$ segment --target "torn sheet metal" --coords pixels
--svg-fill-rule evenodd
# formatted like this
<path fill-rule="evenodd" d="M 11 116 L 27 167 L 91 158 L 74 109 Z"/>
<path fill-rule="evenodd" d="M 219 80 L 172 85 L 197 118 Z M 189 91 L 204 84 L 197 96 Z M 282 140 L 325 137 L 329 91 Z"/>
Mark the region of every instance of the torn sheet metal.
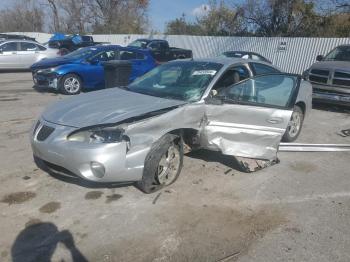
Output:
<path fill-rule="evenodd" d="M 279 151 L 282 152 L 339 152 L 350 151 L 350 144 L 313 144 L 293 143 L 281 143 L 279 147 Z"/>
<path fill-rule="evenodd" d="M 272 160 L 276 158 L 279 143 L 288 125 L 292 112 L 291 110 L 287 110 L 252 106 L 243 106 L 236 104 L 226 104 L 220 105 L 206 104 L 206 112 L 207 122 L 201 134 L 201 145 L 207 149 L 220 151 L 224 154 L 248 158 L 252 158 Z"/>
<path fill-rule="evenodd" d="M 243 171 L 249 173 L 257 171 L 262 169 L 279 163 L 280 162 L 278 158 L 276 158 L 272 160 L 265 160 L 248 158 L 240 157 L 235 157 L 242 170 Z"/>

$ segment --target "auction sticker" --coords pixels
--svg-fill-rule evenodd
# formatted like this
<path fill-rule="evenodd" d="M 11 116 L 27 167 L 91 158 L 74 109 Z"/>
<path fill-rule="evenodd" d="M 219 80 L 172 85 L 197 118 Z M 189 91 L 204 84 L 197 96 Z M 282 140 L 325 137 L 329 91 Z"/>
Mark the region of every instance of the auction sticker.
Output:
<path fill-rule="evenodd" d="M 194 71 L 192 74 L 193 76 L 196 75 L 212 75 L 212 76 L 216 74 L 217 71 L 215 70 L 196 70 L 198 71 Z"/>

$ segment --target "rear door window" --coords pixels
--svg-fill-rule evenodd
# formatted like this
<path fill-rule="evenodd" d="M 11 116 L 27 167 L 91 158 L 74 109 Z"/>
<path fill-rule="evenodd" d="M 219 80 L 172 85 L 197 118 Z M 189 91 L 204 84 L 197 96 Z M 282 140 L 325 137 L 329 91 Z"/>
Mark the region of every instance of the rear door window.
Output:
<path fill-rule="evenodd" d="M 39 45 L 36 44 L 38 50 L 43 51 L 45 51 L 47 49 L 43 46 Z"/>
<path fill-rule="evenodd" d="M 10 42 L 3 44 L 0 48 L 0 50 L 1 48 L 3 52 L 9 52 L 18 51 L 17 42 Z"/>
<path fill-rule="evenodd" d="M 280 71 L 274 68 L 264 64 L 258 63 L 250 63 L 250 64 L 255 75 L 262 75 L 267 74 L 280 73 Z"/>

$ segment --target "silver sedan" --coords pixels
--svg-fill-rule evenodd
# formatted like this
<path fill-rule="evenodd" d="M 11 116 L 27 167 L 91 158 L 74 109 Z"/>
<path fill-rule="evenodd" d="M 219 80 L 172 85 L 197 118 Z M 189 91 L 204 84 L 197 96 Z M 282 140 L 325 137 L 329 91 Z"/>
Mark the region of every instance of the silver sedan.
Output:
<path fill-rule="evenodd" d="M 33 41 L 21 40 L 8 40 L 0 43 L 0 69 L 29 69 L 32 64 L 37 62 L 44 58 L 53 58 L 59 56 L 57 49 L 48 48 L 38 43 Z"/>
<path fill-rule="evenodd" d="M 38 165 L 46 171 L 73 176 L 96 182 L 124 182 L 137 181 L 137 185 L 146 193 L 150 193 L 174 182 L 179 175 L 182 167 L 184 149 L 204 148 L 217 151 L 237 157 L 270 161 L 276 160 L 280 140 L 293 141 L 300 132 L 304 118 L 311 107 L 312 93 L 311 85 L 296 75 L 282 73 L 276 68 L 266 63 L 241 59 L 227 59 L 223 58 L 187 61 L 174 61 L 158 67 L 136 80 L 127 87 L 104 90 L 81 95 L 58 102 L 47 109 L 42 115 L 32 130 L 31 141 L 34 157 Z M 271 74 L 259 75 L 269 70 Z"/>

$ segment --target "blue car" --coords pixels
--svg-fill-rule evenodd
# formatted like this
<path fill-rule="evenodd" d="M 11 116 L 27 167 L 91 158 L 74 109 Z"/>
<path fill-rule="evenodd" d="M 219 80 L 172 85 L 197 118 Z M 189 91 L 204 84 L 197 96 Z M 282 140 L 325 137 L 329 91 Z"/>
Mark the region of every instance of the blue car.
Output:
<path fill-rule="evenodd" d="M 36 87 L 42 87 L 55 89 L 65 94 L 73 95 L 78 93 L 83 90 L 92 90 L 101 89 L 105 87 L 103 62 L 114 60 L 129 60 L 132 65 L 132 71 L 130 77 L 130 82 L 154 68 L 158 65 L 152 56 L 149 50 L 144 50 L 133 48 L 114 45 L 102 45 L 97 46 L 82 48 L 66 55 L 61 57 L 50 59 L 44 59 L 32 65 L 31 68 L 33 76 L 33 80 Z"/>

